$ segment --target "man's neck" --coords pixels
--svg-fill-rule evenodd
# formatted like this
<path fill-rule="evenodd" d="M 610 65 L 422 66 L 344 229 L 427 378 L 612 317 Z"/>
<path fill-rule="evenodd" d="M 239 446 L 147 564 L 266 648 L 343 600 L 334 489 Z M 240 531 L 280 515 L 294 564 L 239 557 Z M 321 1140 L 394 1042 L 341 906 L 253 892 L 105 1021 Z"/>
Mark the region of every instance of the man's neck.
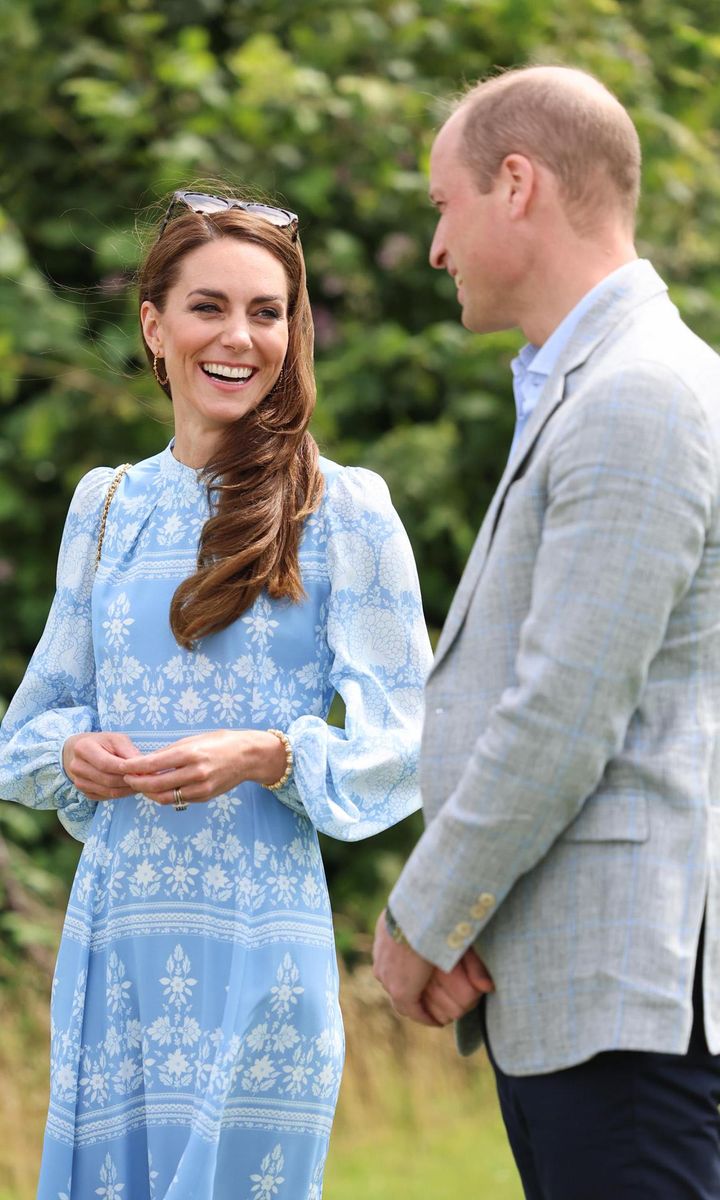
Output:
<path fill-rule="evenodd" d="M 617 269 L 638 257 L 633 244 L 628 242 L 609 251 L 595 248 L 596 253 L 583 254 L 579 253 L 567 257 L 560 253 L 542 265 L 542 269 L 536 272 L 537 282 L 529 280 L 527 301 L 518 323 L 528 342 L 541 347 L 564 319 L 589 291 Z"/>

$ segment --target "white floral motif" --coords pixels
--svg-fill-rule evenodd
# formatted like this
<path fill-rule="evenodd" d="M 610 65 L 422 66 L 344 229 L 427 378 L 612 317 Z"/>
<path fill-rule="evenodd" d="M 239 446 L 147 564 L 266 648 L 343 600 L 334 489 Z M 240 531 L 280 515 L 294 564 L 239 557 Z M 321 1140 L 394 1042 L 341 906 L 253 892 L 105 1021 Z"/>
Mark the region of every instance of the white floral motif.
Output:
<path fill-rule="evenodd" d="M 123 1047 L 123 1040 L 119 1028 L 111 1023 L 108 1027 L 103 1044 L 106 1054 L 111 1058 L 118 1056 L 121 1052 Z"/>
<path fill-rule="evenodd" d="M 248 615 L 242 618 L 243 622 L 248 628 L 248 635 L 253 643 L 259 643 L 264 646 L 272 636 L 274 631 L 278 626 L 278 621 L 271 616 L 273 609 L 268 599 L 261 593 Z"/>
<path fill-rule="evenodd" d="M 136 539 L 140 530 L 140 526 L 138 522 L 129 521 L 122 529 L 118 530 L 115 537 L 111 534 L 109 538 L 109 543 L 118 548 L 121 552 L 126 552 Z"/>
<path fill-rule="evenodd" d="M 139 699 L 139 706 L 143 717 L 152 728 L 157 728 L 166 720 L 166 711 L 170 698 L 165 694 L 161 679 L 154 684 L 146 677 L 143 681 L 143 692 Z"/>
<path fill-rule="evenodd" d="M 174 707 L 174 715 L 181 724 L 199 724 L 204 721 L 207 711 L 207 703 L 199 692 L 193 686 L 188 686 L 182 692 Z"/>
<path fill-rule="evenodd" d="M 136 868 L 134 872 L 129 878 L 129 884 L 131 893 L 136 896 L 151 896 L 156 894 L 160 887 L 160 875 L 151 862 L 146 857 Z"/>
<path fill-rule="evenodd" d="M 108 1152 L 100 1171 L 100 1177 L 101 1183 L 105 1186 L 95 1189 L 95 1194 L 103 1200 L 122 1200 L 121 1195 L 124 1189 L 124 1184 L 118 1181 L 118 1172 L 110 1155 Z"/>
<path fill-rule="evenodd" d="M 208 802 L 208 810 L 219 823 L 225 824 L 231 820 L 234 814 L 234 811 L 242 805 L 242 800 L 239 796 L 235 796 L 231 794 L 220 794 L 212 800 Z"/>
<path fill-rule="evenodd" d="M 322 1186 L 323 1180 L 324 1158 L 317 1164 L 313 1174 L 307 1200 L 322 1200 Z"/>
<path fill-rule="evenodd" d="M 108 608 L 108 615 L 109 619 L 103 622 L 103 627 L 106 631 L 106 637 L 109 644 L 114 647 L 120 646 L 127 637 L 130 626 L 134 624 L 134 618 L 129 616 L 130 607 L 127 595 L 123 591 L 115 600 L 111 602 Z"/>
<path fill-rule="evenodd" d="M 251 1192 L 253 1200 L 269 1200 L 278 1193 L 280 1185 L 285 1181 L 281 1173 L 284 1168 L 284 1158 L 281 1145 L 277 1144 L 272 1151 L 263 1158 L 260 1169 L 260 1173 L 252 1174 L 250 1178 L 252 1185 Z"/>
<path fill-rule="evenodd" d="M 295 681 L 291 678 L 285 682 L 276 681 L 272 693 L 272 703 L 278 720 L 285 728 L 299 715 L 302 710 L 303 699 L 298 691 Z"/>
<path fill-rule="evenodd" d="M 171 844 L 171 838 L 165 829 L 161 825 L 157 824 L 151 824 L 147 831 L 145 842 L 145 850 L 148 855 L 161 855 Z"/>
<path fill-rule="evenodd" d="M 183 851 L 177 851 L 174 846 L 169 849 L 169 865 L 163 867 L 162 871 L 167 877 L 167 883 L 172 893 L 182 897 L 193 894 L 196 889 L 194 877 L 199 874 L 199 869 L 191 865 L 193 860 L 191 848 L 187 845 Z"/>
<path fill-rule="evenodd" d="M 95 1059 L 90 1053 L 84 1053 L 83 1057 L 82 1072 L 79 1082 L 85 1093 L 86 1100 L 94 1104 L 105 1102 L 109 1095 L 109 1078 L 107 1068 L 107 1057 L 101 1050 Z"/>
<path fill-rule="evenodd" d="M 216 863 L 207 868 L 203 875 L 203 890 L 206 896 L 217 901 L 223 901 L 229 899 L 232 891 L 230 878 L 223 868 Z"/>
<path fill-rule="evenodd" d="M 148 1035 L 162 1046 L 170 1044 L 173 1040 L 175 1032 L 175 1027 L 168 1014 L 156 1019 L 148 1028 Z"/>
<path fill-rule="evenodd" d="M 233 672 L 216 672 L 214 679 L 215 690 L 209 696 L 210 700 L 215 706 L 216 715 L 218 720 L 230 724 L 238 721 L 245 698 L 242 691 L 237 690 L 237 681 Z"/>
<path fill-rule="evenodd" d="M 128 1093 L 133 1091 L 142 1084 L 143 1075 L 142 1066 L 136 1058 L 126 1055 L 120 1061 L 117 1071 L 113 1077 L 113 1082 L 117 1093 Z"/>
<path fill-rule="evenodd" d="M 317 909 L 322 903 L 323 897 L 323 893 L 316 876 L 308 870 L 303 877 L 300 890 L 300 894 L 303 902 L 308 909 Z"/>
<path fill-rule="evenodd" d="M 320 682 L 321 674 L 317 664 L 311 661 L 296 671 L 295 676 L 297 682 L 303 687 L 313 690 L 317 688 Z"/>
<path fill-rule="evenodd" d="M 404 665 L 407 654 L 407 635 L 399 615 L 385 607 L 366 605 L 362 610 L 358 625 L 349 632 L 349 653 L 359 661 L 365 661 L 394 672 Z"/>
<path fill-rule="evenodd" d="M 183 681 L 185 677 L 186 663 L 182 655 L 178 654 L 172 657 L 166 664 L 164 668 L 165 674 L 171 682 L 177 684 Z"/>
<path fill-rule="evenodd" d="M 182 946 L 178 944 L 167 962 L 166 967 L 168 974 L 159 980 L 164 989 L 163 994 L 169 997 L 170 1003 L 175 1006 L 185 1006 L 192 995 L 192 988 L 198 983 L 195 978 L 190 977 L 190 960 L 184 952 Z"/>
<path fill-rule="evenodd" d="M 109 954 L 106 978 L 106 1002 L 110 1013 L 117 1013 L 118 1009 L 127 1007 L 129 998 L 129 993 L 132 987 L 131 981 L 124 978 L 125 974 L 125 966 L 114 950 Z"/>
<path fill-rule="evenodd" d="M 260 1091 L 269 1089 L 276 1080 L 278 1073 L 270 1056 L 266 1054 L 255 1059 L 245 1072 L 243 1079 L 243 1086 L 249 1090 Z"/>
<path fill-rule="evenodd" d="M 284 1064 L 283 1071 L 285 1076 L 284 1083 L 284 1090 L 291 1095 L 298 1095 L 305 1092 L 307 1085 L 314 1073 L 313 1056 L 312 1050 L 303 1053 L 299 1047 L 294 1054 L 292 1062 Z"/>
<path fill-rule="evenodd" d="M 72 1096 L 76 1080 L 75 1075 L 71 1067 L 67 1063 L 63 1063 L 54 1073 L 54 1083 L 57 1094 L 69 1099 Z"/>
<path fill-rule="evenodd" d="M 139 1048 L 142 1043 L 142 1027 L 141 1022 L 136 1017 L 127 1021 L 125 1028 L 125 1042 L 128 1048 Z"/>
<path fill-rule="evenodd" d="M 184 530 L 184 522 L 178 513 L 174 511 L 165 521 L 159 529 L 157 533 L 157 537 L 159 545 L 170 545 L 180 540 Z"/>
<path fill-rule="evenodd" d="M 275 1029 L 271 1035 L 271 1044 L 274 1051 L 285 1051 L 294 1047 L 300 1039 L 297 1029 L 291 1024 L 286 1022 Z"/>
<path fill-rule="evenodd" d="M 297 1003 L 299 996 L 303 994 L 304 988 L 299 985 L 299 970 L 292 960 L 289 954 L 285 954 L 281 964 L 278 968 L 276 973 L 277 985 L 271 988 L 271 994 L 273 998 L 271 1002 L 271 1007 L 274 1012 L 288 1013 Z"/>
<path fill-rule="evenodd" d="M 333 540 L 333 556 L 343 564 L 345 587 L 359 593 L 366 593 L 376 579 L 376 570 L 375 553 L 367 538 L 355 532 L 342 532 L 336 534 Z"/>
<path fill-rule="evenodd" d="M 180 1050 L 174 1050 L 159 1068 L 159 1075 L 161 1082 L 171 1087 L 180 1086 L 187 1086 L 191 1081 L 193 1077 L 190 1061 Z"/>
<path fill-rule="evenodd" d="M 143 677 L 144 669 L 137 658 L 132 655 L 124 654 L 120 659 L 116 661 L 109 657 L 104 658 L 98 670 L 98 677 L 106 689 L 118 684 L 130 685 Z"/>
<path fill-rule="evenodd" d="M 293 866 L 290 857 L 273 854 L 270 859 L 270 865 L 271 873 L 267 876 L 267 880 L 273 894 L 280 905 L 291 904 L 297 892 L 298 877 L 293 873 Z"/>
<path fill-rule="evenodd" d="M 117 688 L 112 694 L 107 696 L 107 710 L 108 718 L 115 726 L 125 729 L 134 717 L 135 707 L 128 693 L 121 688 Z"/>

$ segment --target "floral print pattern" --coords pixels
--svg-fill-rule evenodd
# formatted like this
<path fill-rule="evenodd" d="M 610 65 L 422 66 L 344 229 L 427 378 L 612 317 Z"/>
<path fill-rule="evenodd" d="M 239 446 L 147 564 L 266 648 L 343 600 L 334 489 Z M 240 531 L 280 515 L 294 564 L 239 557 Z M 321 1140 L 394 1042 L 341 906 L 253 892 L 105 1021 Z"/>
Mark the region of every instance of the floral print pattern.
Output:
<path fill-rule="evenodd" d="M 175 587 L 193 568 L 209 499 L 195 472 L 175 461 L 171 448 L 128 471 L 111 504 L 99 570 L 92 570 L 99 515 L 112 472 L 100 468 L 80 483 L 68 517 L 58 567 L 58 588 L 45 632 L 3 724 L 0 740 L 0 795 L 36 807 L 56 807 L 65 826 L 85 842 L 69 903 L 53 989 L 50 1105 L 38 1200 L 176 1200 L 194 1193 L 220 1200 L 318 1200 L 344 1051 L 330 909 L 316 830 L 349 839 L 370 835 L 418 807 L 417 753 L 429 652 L 412 555 L 381 479 L 323 462 L 327 487 L 321 508 L 306 522 L 299 556 L 307 598 L 297 606 L 260 596 L 248 613 L 190 653 L 177 647 L 166 618 Z M 250 782 L 181 814 L 137 796 L 94 805 L 76 790 L 61 768 L 62 744 L 71 733 L 117 729 L 144 752 L 207 729 L 269 727 L 286 729 L 296 755 L 293 776 L 277 796 Z M 345 729 L 330 728 L 325 720 L 335 690 L 346 700 Z"/>

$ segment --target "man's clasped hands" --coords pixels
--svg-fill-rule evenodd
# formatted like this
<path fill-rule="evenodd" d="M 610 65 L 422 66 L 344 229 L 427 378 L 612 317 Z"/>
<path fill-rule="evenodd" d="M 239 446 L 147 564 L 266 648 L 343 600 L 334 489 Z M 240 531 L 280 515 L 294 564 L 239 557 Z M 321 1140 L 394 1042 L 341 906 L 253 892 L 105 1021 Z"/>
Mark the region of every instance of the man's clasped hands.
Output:
<path fill-rule="evenodd" d="M 450 971 L 445 972 L 421 956 L 408 944 L 399 943 L 391 937 L 383 911 L 377 921 L 373 954 L 375 976 L 386 991 L 396 1011 L 400 1014 L 422 1024 L 433 1026 L 444 1026 L 456 1020 L 476 1007 L 484 995 L 494 990 L 493 980 L 482 961 L 472 947 L 468 948 Z"/>

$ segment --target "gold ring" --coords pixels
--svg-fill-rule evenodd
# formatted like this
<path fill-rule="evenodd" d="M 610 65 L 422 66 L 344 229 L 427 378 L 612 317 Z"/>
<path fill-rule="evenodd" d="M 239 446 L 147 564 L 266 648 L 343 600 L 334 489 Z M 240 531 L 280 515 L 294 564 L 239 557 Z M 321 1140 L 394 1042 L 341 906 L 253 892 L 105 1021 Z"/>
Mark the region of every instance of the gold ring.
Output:
<path fill-rule="evenodd" d="M 186 810 L 188 806 L 187 802 L 183 799 L 181 789 L 177 787 L 173 789 L 174 803 L 174 809 L 178 812 L 182 812 Z"/>

